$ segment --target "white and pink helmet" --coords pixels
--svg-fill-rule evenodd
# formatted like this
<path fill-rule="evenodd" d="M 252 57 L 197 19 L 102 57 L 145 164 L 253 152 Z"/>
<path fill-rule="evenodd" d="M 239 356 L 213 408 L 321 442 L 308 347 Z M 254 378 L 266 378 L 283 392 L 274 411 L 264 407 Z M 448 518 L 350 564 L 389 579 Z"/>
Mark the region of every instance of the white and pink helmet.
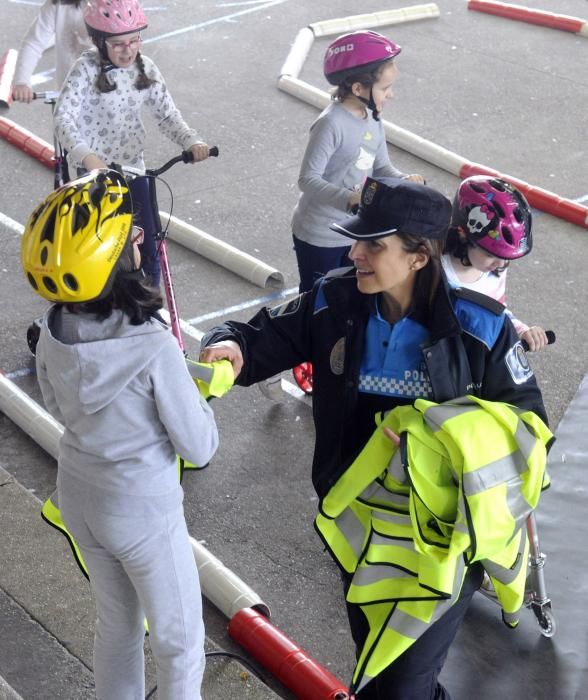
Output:
<path fill-rule="evenodd" d="M 401 47 L 377 32 L 369 31 L 358 31 L 340 36 L 330 44 L 325 54 L 323 67 L 325 77 L 330 84 L 338 86 L 349 76 L 357 73 L 361 70 L 369 71 L 388 60 L 393 58 L 400 53 Z"/>
<path fill-rule="evenodd" d="M 514 260 L 530 253 L 532 248 L 532 216 L 530 208 L 523 194 L 509 183 L 499 178 L 488 176 L 472 176 L 464 180 L 459 187 L 453 203 L 452 226 L 461 229 L 469 241 L 494 256 L 506 260 Z"/>
<path fill-rule="evenodd" d="M 148 24 L 144 11 L 138 0 L 88 0 L 83 13 L 84 19 L 90 36 L 111 36 L 122 35 L 140 31 L 146 28 Z"/>

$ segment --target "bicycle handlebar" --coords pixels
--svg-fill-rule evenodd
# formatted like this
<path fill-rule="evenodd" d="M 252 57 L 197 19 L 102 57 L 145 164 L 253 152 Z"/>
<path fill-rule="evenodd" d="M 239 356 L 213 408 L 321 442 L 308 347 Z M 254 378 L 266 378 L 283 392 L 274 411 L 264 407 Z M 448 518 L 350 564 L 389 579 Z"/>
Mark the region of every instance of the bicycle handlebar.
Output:
<path fill-rule="evenodd" d="M 157 176 L 162 174 L 168 170 L 174 165 L 179 162 L 190 163 L 194 161 L 193 155 L 191 151 L 183 151 L 180 155 L 176 156 L 168 161 L 162 166 L 158 168 L 146 170 L 146 174 L 153 176 Z M 209 157 L 218 157 L 219 153 L 219 149 L 218 146 L 212 146 L 209 150 Z"/>
<path fill-rule="evenodd" d="M 552 344 L 556 341 L 556 337 L 555 332 L 551 330 L 546 330 L 548 331 L 545 331 L 547 338 L 547 343 L 548 345 Z M 527 341 L 522 339 L 521 342 L 523 348 L 527 353 L 529 350 L 529 346 L 527 342 Z"/>
<path fill-rule="evenodd" d="M 40 92 L 33 92 L 33 100 L 41 99 L 48 103 L 55 102 L 59 95 L 59 91 L 44 91 Z"/>

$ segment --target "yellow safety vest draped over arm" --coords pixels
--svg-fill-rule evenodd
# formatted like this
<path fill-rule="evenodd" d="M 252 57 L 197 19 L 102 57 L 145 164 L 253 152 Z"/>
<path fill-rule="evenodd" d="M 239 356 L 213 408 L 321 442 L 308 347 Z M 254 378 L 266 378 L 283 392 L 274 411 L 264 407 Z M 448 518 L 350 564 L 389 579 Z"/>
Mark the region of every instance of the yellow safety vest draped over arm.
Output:
<path fill-rule="evenodd" d="M 346 600 L 361 606 L 371 628 L 359 658 L 353 678 L 354 690 L 360 690 L 423 634 L 457 600 L 468 564 L 480 560 L 493 580 L 506 623 L 515 626 L 517 613 L 523 601 L 528 549 L 525 525 L 527 517 L 537 505 L 544 484 L 547 448 L 554 436 L 534 413 L 505 404 L 468 396 L 441 404 L 418 399 L 413 406 L 398 407 L 385 416 L 361 453 L 322 500 L 315 526 L 337 562 L 352 578 Z M 400 449 L 384 435 L 381 427 L 387 426 L 402 437 Z"/>

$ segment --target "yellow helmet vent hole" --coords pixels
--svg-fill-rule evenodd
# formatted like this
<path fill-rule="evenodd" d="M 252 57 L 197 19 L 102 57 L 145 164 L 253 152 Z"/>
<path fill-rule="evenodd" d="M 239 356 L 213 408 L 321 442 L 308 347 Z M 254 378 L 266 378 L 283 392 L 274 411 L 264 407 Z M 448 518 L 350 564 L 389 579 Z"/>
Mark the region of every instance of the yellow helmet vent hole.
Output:
<path fill-rule="evenodd" d="M 43 279 L 43 283 L 48 291 L 53 294 L 57 293 L 57 286 L 51 277 L 45 276 L 41 279 Z"/>
<path fill-rule="evenodd" d="M 76 292 L 80 288 L 76 278 L 70 273 L 66 273 L 63 277 L 63 282 L 66 287 L 72 291 Z"/>

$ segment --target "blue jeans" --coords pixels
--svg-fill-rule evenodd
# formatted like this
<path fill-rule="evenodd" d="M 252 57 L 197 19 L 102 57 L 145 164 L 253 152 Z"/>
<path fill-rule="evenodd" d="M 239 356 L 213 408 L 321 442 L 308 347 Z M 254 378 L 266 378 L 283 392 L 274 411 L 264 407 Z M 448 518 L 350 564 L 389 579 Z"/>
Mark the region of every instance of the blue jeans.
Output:
<path fill-rule="evenodd" d="M 341 267 L 348 266 L 352 264 L 347 256 L 351 246 L 336 247 L 332 248 L 328 247 L 321 247 L 306 243 L 293 236 L 294 248 L 296 254 L 300 279 L 299 289 L 300 293 L 310 290 L 317 279 L 323 276 L 331 270 Z"/>
<path fill-rule="evenodd" d="M 141 266 L 145 273 L 150 279 L 150 284 L 155 287 L 159 287 L 161 272 L 160 260 L 158 253 L 158 242 L 155 237 L 160 231 L 161 227 L 158 212 L 155 208 L 157 203 L 152 197 L 152 188 L 156 184 L 143 177 L 138 177 L 129 181 L 129 187 L 133 203 L 134 218 L 137 224 L 144 229 L 144 243 L 140 246 L 141 258 Z"/>

